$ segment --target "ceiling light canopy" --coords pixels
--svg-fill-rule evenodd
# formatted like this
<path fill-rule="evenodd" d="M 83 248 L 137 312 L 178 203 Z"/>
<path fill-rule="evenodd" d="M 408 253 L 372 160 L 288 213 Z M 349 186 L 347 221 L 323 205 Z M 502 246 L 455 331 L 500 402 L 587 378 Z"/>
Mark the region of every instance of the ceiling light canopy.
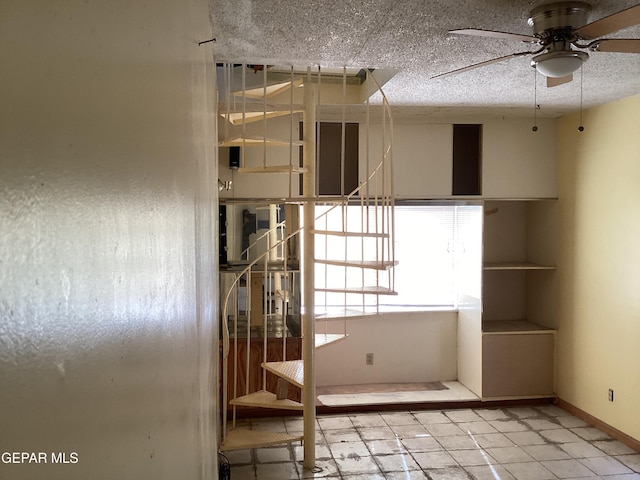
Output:
<path fill-rule="evenodd" d="M 538 72 L 547 77 L 559 78 L 567 76 L 571 74 L 581 67 L 584 61 L 588 60 L 588 54 L 584 52 L 572 50 L 554 50 L 549 52 L 543 53 L 532 58 L 531 65 L 536 68 Z"/>

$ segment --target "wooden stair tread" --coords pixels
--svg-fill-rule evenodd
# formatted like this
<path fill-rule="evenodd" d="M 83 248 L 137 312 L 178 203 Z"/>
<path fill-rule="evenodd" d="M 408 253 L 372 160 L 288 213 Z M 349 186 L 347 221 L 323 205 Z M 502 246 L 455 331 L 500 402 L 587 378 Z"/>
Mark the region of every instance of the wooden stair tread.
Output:
<path fill-rule="evenodd" d="M 228 451 L 242 449 L 257 448 L 274 445 L 290 443 L 303 440 L 303 435 L 292 435 L 285 433 L 255 430 L 237 429 L 229 430 L 220 448 L 221 451 Z"/>
<path fill-rule="evenodd" d="M 368 312 L 363 310 L 359 310 L 346 308 L 344 309 L 331 310 L 323 313 L 315 313 L 315 319 L 318 320 L 330 319 L 368 316 L 377 315 L 377 313 Z"/>
<path fill-rule="evenodd" d="M 279 400 L 274 393 L 263 390 L 255 392 L 230 400 L 230 405 L 267 408 L 294 410 L 302 410 L 304 406 L 300 403 L 289 399 L 283 399 Z"/>
<path fill-rule="evenodd" d="M 275 84 L 268 85 L 266 88 L 262 87 L 258 87 L 242 91 L 233 92 L 234 96 L 251 98 L 256 99 L 261 99 L 275 96 L 286 91 L 292 87 L 299 87 L 303 82 L 303 78 L 297 78 L 292 81 L 282 82 Z"/>
<path fill-rule="evenodd" d="M 238 173 L 270 173 L 299 174 L 307 172 L 307 168 L 290 165 L 266 165 L 268 166 L 245 167 L 241 167 L 237 169 Z"/>
<path fill-rule="evenodd" d="M 221 116 L 234 125 L 241 125 L 243 122 L 243 114 L 244 116 L 244 123 L 250 123 L 276 117 L 302 112 L 301 108 L 296 108 L 293 110 L 286 110 L 270 109 L 266 111 L 250 111 L 242 112 L 234 111 L 221 113 Z"/>
<path fill-rule="evenodd" d="M 397 295 L 397 292 L 388 288 L 384 287 L 376 286 L 364 286 L 362 287 L 334 287 L 316 288 L 315 290 L 319 292 L 349 293 L 364 294 L 389 295 Z"/>
<path fill-rule="evenodd" d="M 337 342 L 345 339 L 349 336 L 345 334 L 321 334 L 315 333 L 315 347 L 320 348 Z"/>
<path fill-rule="evenodd" d="M 351 237 L 363 237 L 384 238 L 388 238 L 390 234 L 383 232 L 361 232 L 347 231 L 343 231 L 335 230 L 337 231 L 323 230 L 313 230 L 312 233 L 322 235 L 342 236 Z"/>
<path fill-rule="evenodd" d="M 344 266 L 348 267 L 361 268 L 381 270 L 387 270 L 392 267 L 397 265 L 398 261 L 359 260 L 354 261 L 348 260 L 315 259 L 315 263 L 338 266 Z"/>
<path fill-rule="evenodd" d="M 266 370 L 280 377 L 301 388 L 304 386 L 304 365 L 303 360 L 293 360 L 289 361 L 271 362 L 262 363 L 261 366 Z"/>
<path fill-rule="evenodd" d="M 299 140 L 290 140 L 270 138 L 254 137 L 235 137 L 229 139 L 223 140 L 219 142 L 219 146 L 237 146 L 244 147 L 261 146 L 265 144 L 269 146 L 282 146 L 287 147 L 291 145 L 296 146 L 300 146 L 303 142 Z"/>

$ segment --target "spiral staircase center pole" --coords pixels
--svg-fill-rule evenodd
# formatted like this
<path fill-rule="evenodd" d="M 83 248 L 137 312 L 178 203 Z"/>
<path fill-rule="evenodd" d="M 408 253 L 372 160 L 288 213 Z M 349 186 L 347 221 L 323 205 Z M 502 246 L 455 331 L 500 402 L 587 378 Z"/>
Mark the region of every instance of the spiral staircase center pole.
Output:
<path fill-rule="evenodd" d="M 304 361 L 303 416 L 304 420 L 304 457 L 303 466 L 308 469 L 313 469 L 315 465 L 315 434 L 316 412 L 315 358 L 314 269 L 314 223 L 315 211 L 312 199 L 315 195 L 316 133 L 316 104 L 317 88 L 310 80 L 310 69 L 308 69 L 304 90 L 303 145 L 303 166 L 308 169 L 303 175 L 303 196 L 307 199 L 303 207 L 303 219 L 304 223 L 303 236 L 304 249 L 303 254 L 303 270 L 304 280 L 303 295 L 304 313 L 302 318 L 303 335 L 302 354 Z"/>

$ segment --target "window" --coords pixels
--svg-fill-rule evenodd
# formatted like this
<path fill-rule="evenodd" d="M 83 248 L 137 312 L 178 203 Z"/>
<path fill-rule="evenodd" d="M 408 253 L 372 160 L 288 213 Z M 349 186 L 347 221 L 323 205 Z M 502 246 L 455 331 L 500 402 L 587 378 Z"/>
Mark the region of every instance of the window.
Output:
<path fill-rule="evenodd" d="M 431 204 L 397 204 L 395 208 L 395 236 L 394 240 L 395 258 L 398 262 L 394 274 L 394 289 L 398 295 L 380 295 L 379 300 L 380 311 L 393 311 L 431 309 L 441 307 L 456 308 L 468 282 L 468 276 L 480 271 L 482 209 L 479 205 Z M 325 252 L 331 252 L 331 258 L 339 258 L 348 250 L 350 258 L 358 258 L 364 250 L 363 259 L 372 258 L 374 254 L 366 249 L 381 248 L 380 240 L 358 239 L 350 241 L 340 238 L 326 238 L 316 242 L 316 258 L 322 258 Z M 328 268 L 324 265 L 316 264 L 316 287 L 324 283 L 325 276 L 331 282 L 341 283 L 345 275 L 343 270 Z M 348 229 L 355 230 L 360 221 L 360 206 L 348 207 Z M 387 272 L 365 271 L 365 283 L 376 284 Z M 328 308 L 344 305 L 345 294 L 334 294 L 328 301 Z M 347 296 L 347 308 L 357 309 L 362 300 L 360 295 Z M 341 230 L 339 218 L 334 225 L 328 224 L 326 230 Z M 347 274 L 353 280 L 364 274 L 354 269 Z M 325 207 L 317 207 L 318 212 Z M 316 228 L 326 228 L 317 224 Z"/>

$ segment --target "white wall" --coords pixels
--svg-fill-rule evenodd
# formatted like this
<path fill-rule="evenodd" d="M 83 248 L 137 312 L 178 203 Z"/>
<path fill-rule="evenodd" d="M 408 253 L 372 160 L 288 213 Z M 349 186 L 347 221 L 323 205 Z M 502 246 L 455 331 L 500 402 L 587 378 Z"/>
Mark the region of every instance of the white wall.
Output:
<path fill-rule="evenodd" d="M 378 383 L 426 382 L 455 380 L 457 376 L 457 313 L 449 311 L 435 311 L 431 312 L 389 313 L 371 317 L 351 318 L 347 320 L 347 328 L 348 338 L 316 351 L 316 381 L 318 386 Z M 326 331 L 330 333 L 342 333 L 344 329 L 343 321 L 328 321 Z M 366 365 L 366 353 L 374 353 L 374 365 Z M 325 325 L 320 321 L 316 327 L 316 333 L 325 333 Z"/>
<path fill-rule="evenodd" d="M 216 267 L 215 215 L 216 191 L 214 70 L 210 45 L 198 47 L 197 42 L 210 37 L 208 3 L 201 0 L 152 2 L 6 1 L 0 7 L 2 86 L 0 90 L 0 444 L 0 452 L 45 452 L 48 464 L 0 464 L 0 479 L 196 479 L 217 477 L 215 458 L 215 374 L 217 370 L 215 276 Z M 76 464 L 51 465 L 50 452 L 78 453 Z"/>

